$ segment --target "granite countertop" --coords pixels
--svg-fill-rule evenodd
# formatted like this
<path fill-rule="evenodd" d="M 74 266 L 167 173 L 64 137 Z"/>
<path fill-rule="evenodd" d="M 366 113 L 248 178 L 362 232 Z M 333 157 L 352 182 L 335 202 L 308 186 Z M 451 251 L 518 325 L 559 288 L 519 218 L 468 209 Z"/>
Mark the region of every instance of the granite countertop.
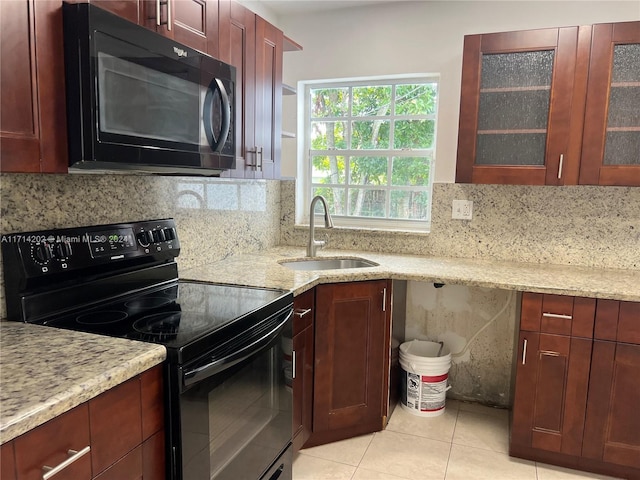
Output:
<path fill-rule="evenodd" d="M 277 247 L 267 250 L 230 257 L 219 262 L 180 271 L 180 278 L 199 281 L 285 289 L 293 291 L 297 295 L 321 283 L 382 279 L 410 280 L 542 293 L 548 293 L 630 301 L 640 301 L 640 270 L 604 269 L 565 265 L 553 265 L 456 258 L 429 257 L 344 250 L 320 250 L 317 257 L 360 257 L 376 262 L 380 266 L 345 270 L 305 271 L 295 271 L 281 265 L 277 262 L 305 258 L 305 248 L 297 247 Z"/>
<path fill-rule="evenodd" d="M 276 247 L 267 250 L 230 257 L 220 262 L 179 271 L 182 279 L 206 282 L 282 289 L 292 291 L 297 295 L 321 283 L 327 283 L 382 279 L 410 280 L 544 293 L 549 293 L 631 301 L 640 301 L 640 272 L 636 270 L 602 269 L 561 265 L 536 264 L 455 258 L 428 257 L 343 250 L 322 250 L 318 257 L 360 257 L 376 262 L 380 266 L 346 270 L 296 271 L 283 266 L 278 262 L 305 259 L 305 249 L 298 247 Z M 8 441 L 162 362 L 166 357 L 165 348 L 159 345 L 14 322 L 0 322 L 0 444 Z"/>
<path fill-rule="evenodd" d="M 160 345 L 16 322 L 0 321 L 0 445 L 16 437 L 154 366 L 163 362 L 166 357 L 166 349 Z"/>

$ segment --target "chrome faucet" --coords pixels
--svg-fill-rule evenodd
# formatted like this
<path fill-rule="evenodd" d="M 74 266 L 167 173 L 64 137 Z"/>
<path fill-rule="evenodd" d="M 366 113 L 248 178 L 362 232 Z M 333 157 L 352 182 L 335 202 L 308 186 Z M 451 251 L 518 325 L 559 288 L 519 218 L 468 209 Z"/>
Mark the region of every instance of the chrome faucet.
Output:
<path fill-rule="evenodd" d="M 315 257 L 317 248 L 321 248 L 325 245 L 325 241 L 319 240 L 315 240 L 315 207 L 318 200 L 322 203 L 324 210 L 325 228 L 333 228 L 333 222 L 329 212 L 329 209 L 326 201 L 324 197 L 318 195 L 313 198 L 310 205 L 310 226 L 309 239 L 307 247 L 307 257 Z"/>

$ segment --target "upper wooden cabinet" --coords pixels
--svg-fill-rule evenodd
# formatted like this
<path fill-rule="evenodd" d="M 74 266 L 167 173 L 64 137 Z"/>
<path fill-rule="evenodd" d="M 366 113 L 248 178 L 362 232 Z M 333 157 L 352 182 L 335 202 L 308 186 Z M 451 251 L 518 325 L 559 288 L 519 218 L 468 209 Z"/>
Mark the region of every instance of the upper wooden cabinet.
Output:
<path fill-rule="evenodd" d="M 236 2 L 225 0 L 221 0 L 219 6 L 219 58 L 236 67 L 236 90 L 235 94 L 236 116 L 236 169 L 223 175 L 238 178 L 280 178 L 280 168 L 282 105 L 282 73 L 283 33 L 260 17 Z"/>
<path fill-rule="evenodd" d="M 586 106 L 580 177 L 580 184 L 623 185 L 640 185 L 640 22 L 593 25 L 593 32 Z"/>
<path fill-rule="evenodd" d="M 640 185 L 640 94 L 640 22 L 560 28 L 466 36 L 464 47 L 456 181 L 460 183 L 480 183 L 554 185 L 593 184 Z"/>
<path fill-rule="evenodd" d="M 218 58 L 218 0 L 142 0 L 141 5 L 141 24 L 183 44 Z M 125 0 L 124 4 L 129 3 L 133 0 Z M 119 0 L 110 3 L 124 3 Z"/>
<path fill-rule="evenodd" d="M 61 1 L 16 0 L 0 2 L 0 86 L 0 172 L 67 172 L 66 114 L 64 74 Z"/>

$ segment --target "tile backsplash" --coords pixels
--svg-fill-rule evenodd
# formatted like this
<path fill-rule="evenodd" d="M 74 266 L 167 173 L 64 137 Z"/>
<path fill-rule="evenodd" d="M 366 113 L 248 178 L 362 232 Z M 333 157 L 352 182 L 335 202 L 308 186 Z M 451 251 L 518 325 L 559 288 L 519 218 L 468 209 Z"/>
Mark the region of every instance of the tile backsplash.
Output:
<path fill-rule="evenodd" d="M 363 230 L 339 229 L 323 232 L 329 234 L 329 245 L 334 248 L 354 249 L 422 255 L 490 259 L 551 264 L 581 265 L 590 267 L 636 269 L 640 268 L 640 188 L 626 187 L 570 186 L 565 187 L 455 184 L 442 183 L 433 185 L 433 201 L 431 231 L 427 234 L 370 231 L 363 234 Z M 294 226 L 295 181 L 282 181 L 282 205 L 281 244 L 305 246 L 309 229 Z M 471 221 L 450 219 L 453 199 L 473 200 L 473 217 Z"/>
<path fill-rule="evenodd" d="M 272 247 L 279 243 L 280 203 L 280 186 L 278 181 L 253 180 L 237 180 L 202 177 L 163 177 L 159 176 L 75 174 L 69 175 L 3 174 L 0 178 L 0 234 L 57 228 L 114 223 L 172 217 L 176 220 L 181 246 L 178 262 L 180 268 L 187 268 L 220 260 L 230 255 Z M 4 316 L 4 284 L 2 283 L 1 301 L 0 318 Z"/>

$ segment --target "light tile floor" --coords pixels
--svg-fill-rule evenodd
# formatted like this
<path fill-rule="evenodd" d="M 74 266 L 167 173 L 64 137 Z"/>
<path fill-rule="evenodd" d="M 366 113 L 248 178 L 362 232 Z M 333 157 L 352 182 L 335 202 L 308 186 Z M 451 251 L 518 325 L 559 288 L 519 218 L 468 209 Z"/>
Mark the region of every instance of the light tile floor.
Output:
<path fill-rule="evenodd" d="M 509 419 L 507 411 L 473 404 L 447 400 L 445 413 L 437 417 L 419 417 L 406 412 L 398 406 L 394 411 L 385 431 L 303 450 L 294 458 L 293 473 L 294 480 L 519 480 L 552 480 L 607 479 L 612 478 L 509 457 L 508 452 Z"/>

